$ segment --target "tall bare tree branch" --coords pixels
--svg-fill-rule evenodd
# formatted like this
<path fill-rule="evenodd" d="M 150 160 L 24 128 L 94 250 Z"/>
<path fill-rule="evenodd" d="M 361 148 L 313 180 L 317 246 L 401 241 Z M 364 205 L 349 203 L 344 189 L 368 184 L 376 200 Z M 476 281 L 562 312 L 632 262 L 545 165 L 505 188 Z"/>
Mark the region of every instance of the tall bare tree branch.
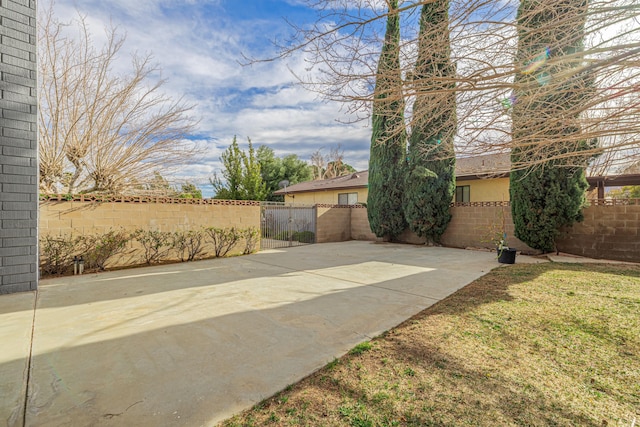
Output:
<path fill-rule="evenodd" d="M 85 17 L 80 15 L 71 23 L 62 23 L 55 18 L 52 5 L 39 16 L 39 84 L 40 104 L 39 115 L 40 183 L 43 191 L 58 191 L 63 187 L 69 193 L 98 191 L 116 193 L 126 192 L 132 186 L 138 186 L 153 178 L 153 171 L 162 168 L 164 173 L 170 168 L 187 162 L 196 152 L 196 146 L 188 139 L 197 122 L 191 117 L 193 106 L 185 103 L 182 99 L 176 100 L 160 92 L 165 81 L 154 77 L 160 70 L 152 62 L 152 56 L 133 55 L 130 69 L 120 76 L 114 70 L 125 42 L 114 27 L 105 28 L 106 43 L 99 48 L 94 45 Z"/>
<path fill-rule="evenodd" d="M 516 11 L 520 2 L 513 0 L 451 0 L 449 30 L 452 49 L 452 62 L 456 65 L 457 75 L 424 85 L 413 78 L 413 70 L 417 57 L 418 23 L 419 7 L 434 2 L 407 0 L 398 6 L 402 17 L 402 39 L 399 47 L 403 75 L 402 92 L 408 106 L 424 87 L 440 86 L 456 93 L 458 126 L 455 147 L 458 156 L 511 151 L 512 147 L 529 143 L 516 140 L 511 131 L 511 115 L 515 104 L 533 103 L 548 96 L 549 92 L 569 90 L 569 82 L 587 74 L 594 78 L 594 90 L 584 101 L 574 105 L 565 114 L 547 118 L 551 128 L 561 127 L 579 119 L 581 132 L 573 136 L 562 136 L 567 144 L 588 140 L 598 141 L 589 151 L 575 158 L 576 165 L 582 164 L 582 155 L 599 156 L 590 164 L 591 174 L 621 171 L 628 165 L 640 161 L 640 26 L 640 4 L 635 0 L 590 0 L 587 15 L 584 52 L 578 56 L 546 56 L 546 45 L 529 58 L 517 58 Z M 294 74 L 302 85 L 327 99 L 344 103 L 345 121 L 369 120 L 373 105 L 377 62 L 382 44 L 387 11 L 385 2 L 370 0 L 307 0 L 306 4 L 317 11 L 316 21 L 309 25 L 292 23 L 292 39 L 278 45 L 279 53 L 271 58 L 259 58 L 254 60 L 273 60 L 294 55 L 304 58 L 307 68 Z M 536 142 L 532 149 L 544 150 L 544 156 L 532 156 L 528 163 L 514 167 L 525 168 L 543 158 L 572 163 L 575 156 L 565 148 L 555 149 L 557 137 L 540 132 L 527 137 Z M 426 120 L 408 110 L 405 126 L 410 130 L 417 121 Z M 549 25 L 561 27 L 566 17 L 559 15 Z M 579 66 L 566 67 L 557 61 L 580 61 Z M 532 81 L 515 78 L 523 73 L 535 76 Z M 545 69 L 556 70 L 546 74 Z M 517 93 L 527 95 L 518 98 Z"/>

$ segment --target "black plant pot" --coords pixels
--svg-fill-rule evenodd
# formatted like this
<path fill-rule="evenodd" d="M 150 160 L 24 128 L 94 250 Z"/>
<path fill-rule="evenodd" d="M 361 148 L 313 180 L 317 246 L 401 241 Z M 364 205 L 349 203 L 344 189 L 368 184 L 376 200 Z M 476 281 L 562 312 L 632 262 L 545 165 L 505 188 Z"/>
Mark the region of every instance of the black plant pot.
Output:
<path fill-rule="evenodd" d="M 515 263 L 516 255 L 516 249 L 512 248 L 506 248 L 502 249 L 498 248 L 497 251 L 498 257 L 498 261 L 499 263 L 508 264 L 513 264 Z"/>

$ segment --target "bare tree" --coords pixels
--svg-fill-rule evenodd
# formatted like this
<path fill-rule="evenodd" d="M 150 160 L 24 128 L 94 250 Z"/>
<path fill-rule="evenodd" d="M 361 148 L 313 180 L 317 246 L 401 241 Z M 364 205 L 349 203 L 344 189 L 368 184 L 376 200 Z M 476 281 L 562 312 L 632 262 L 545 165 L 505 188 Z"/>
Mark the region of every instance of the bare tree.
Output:
<path fill-rule="evenodd" d="M 546 132 L 528 136 L 532 150 L 540 150 L 545 155 L 527 157 L 526 164 L 515 164 L 514 168 L 542 165 L 551 159 L 577 166 L 583 165 L 584 156 L 591 156 L 591 172 L 614 172 L 640 160 L 640 6 L 636 0 L 590 0 L 588 4 L 584 51 L 574 55 L 556 55 L 552 44 L 542 47 L 527 58 L 517 56 L 518 36 L 516 14 L 519 4 L 517 0 L 496 1 L 486 0 L 452 0 L 449 12 L 449 31 L 452 49 L 451 58 L 458 72 L 437 82 L 426 83 L 415 80 L 414 67 L 417 57 L 419 7 L 435 0 L 406 0 L 398 8 L 403 23 L 402 40 L 399 46 L 403 77 L 402 90 L 408 105 L 427 88 L 440 87 L 455 93 L 458 128 L 455 141 L 456 155 L 463 156 L 485 153 L 510 152 L 513 147 L 530 144 L 512 133 L 511 118 L 515 106 L 538 104 L 542 109 L 551 92 L 557 100 L 574 97 L 581 91 L 590 92 L 579 102 L 572 102 L 569 110 L 550 118 L 547 123 L 554 129 L 577 125 L 581 131 L 571 135 Z M 281 44 L 278 58 L 301 54 L 309 65 L 305 74 L 295 74 L 301 84 L 328 99 L 343 102 L 350 119 L 369 120 L 374 102 L 374 85 L 377 61 L 382 44 L 388 4 L 380 0 L 307 0 L 306 4 L 317 11 L 316 21 L 312 26 L 291 24 L 295 34 L 287 43 Z M 405 125 L 410 131 L 415 123 L 430 119 L 419 116 L 421 112 L 407 111 Z M 570 145 L 581 145 L 584 140 L 597 142 L 575 157 Z M 561 28 L 571 16 L 559 14 L 549 25 Z M 594 81 L 592 86 L 580 88 L 571 82 L 580 82 L 586 74 Z M 552 14 L 547 1 L 537 0 L 538 8 Z M 430 90 L 429 96 L 447 99 L 446 93 L 439 94 Z M 523 75 L 532 75 L 533 79 L 518 79 Z M 556 144 L 561 136 L 563 144 Z"/>
<path fill-rule="evenodd" d="M 322 153 L 320 148 L 311 154 L 310 159 L 312 174 L 314 180 L 320 180 L 324 179 L 324 173 L 326 166 L 325 156 Z"/>
<path fill-rule="evenodd" d="M 159 70 L 152 62 L 151 56 L 133 55 L 131 67 L 124 75 L 115 74 L 114 69 L 125 40 L 113 27 L 105 29 L 106 41 L 102 47 L 95 48 L 85 17 L 79 15 L 73 22 L 63 23 L 54 18 L 53 4 L 39 15 L 38 35 L 39 51 L 39 94 L 40 98 L 39 119 L 40 181 L 41 190 L 49 192 L 58 191 L 63 186 L 68 193 L 101 191 L 99 192 L 124 193 L 129 186 L 138 186 L 153 177 L 153 171 L 162 168 L 164 173 L 172 166 L 183 164 L 195 153 L 195 146 L 187 139 L 196 124 L 190 115 L 194 107 L 161 93 L 164 80 L 152 80 Z"/>
<path fill-rule="evenodd" d="M 323 154 L 321 148 L 312 153 L 310 159 L 313 179 L 316 180 L 330 179 L 342 176 L 356 171 L 353 167 L 344 162 L 344 150 L 341 144 L 340 144 L 331 148 L 328 154 Z"/>

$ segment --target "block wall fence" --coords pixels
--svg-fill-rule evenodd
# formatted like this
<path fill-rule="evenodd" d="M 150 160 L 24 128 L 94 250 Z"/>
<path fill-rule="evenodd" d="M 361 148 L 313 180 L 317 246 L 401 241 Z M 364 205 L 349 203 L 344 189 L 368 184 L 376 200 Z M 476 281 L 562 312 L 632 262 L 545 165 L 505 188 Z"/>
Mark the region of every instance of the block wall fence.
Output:
<path fill-rule="evenodd" d="M 557 242 L 557 248 L 561 252 L 598 259 L 605 259 L 632 262 L 640 262 L 640 200 L 600 201 L 594 200 L 583 210 L 584 221 L 563 230 Z M 514 237 L 514 227 L 509 207 L 473 206 L 454 206 L 452 210 L 453 219 L 443 237 L 443 243 L 448 246 L 457 247 L 478 247 L 478 242 L 484 244 L 480 247 L 490 247 L 486 243 L 486 230 L 491 228 L 501 221 L 501 215 L 504 214 L 509 245 L 526 253 L 538 253 Z"/>
<path fill-rule="evenodd" d="M 583 212 L 586 219 L 565 231 L 558 242 L 558 246 L 561 251 L 582 256 L 634 262 L 640 262 L 640 200 L 634 200 L 635 204 L 610 206 L 594 205 L 586 208 Z"/>
<path fill-rule="evenodd" d="M 593 200 L 584 210 L 584 221 L 562 231 L 557 243 L 559 251 L 576 255 L 599 259 L 606 259 L 633 262 L 640 262 L 640 200 L 630 200 L 604 201 Z M 493 249 L 496 245 L 491 241 L 499 236 L 504 224 L 508 245 L 526 254 L 536 254 L 541 253 L 529 247 L 514 236 L 514 227 L 509 202 L 479 202 L 462 205 L 451 207 L 452 220 L 442 239 L 443 246 L 462 248 L 482 248 Z M 318 235 L 323 237 L 319 241 L 340 241 L 347 240 L 346 220 L 350 213 L 350 239 L 374 241 L 380 240 L 370 231 L 366 208 L 359 206 L 346 209 L 337 206 L 331 207 L 325 206 L 321 211 L 326 220 L 318 220 Z M 401 243 L 422 244 L 424 240 L 407 231 L 397 238 Z M 325 231 L 325 224 L 329 224 Z"/>
<path fill-rule="evenodd" d="M 203 201 L 203 203 L 163 203 L 163 199 L 158 203 L 151 202 L 147 199 L 140 199 L 140 203 L 131 200 L 119 202 L 79 201 L 65 201 L 53 200 L 40 202 L 39 232 L 41 236 L 71 236 L 100 234 L 113 230 L 123 229 L 130 232 L 139 229 L 172 232 L 182 230 L 194 230 L 201 227 L 236 228 L 242 229 L 253 228 L 260 229 L 260 202 L 230 201 Z M 109 262 L 108 267 L 143 263 L 143 261 L 138 242 L 130 242 L 126 253 Z M 242 240 L 229 254 L 240 254 L 245 247 Z M 206 252 L 213 253 L 213 247 L 207 247 Z"/>
<path fill-rule="evenodd" d="M 42 201 L 40 202 L 40 235 L 71 235 L 104 233 L 112 229 L 122 228 L 132 231 L 139 228 L 163 231 L 186 230 L 212 226 L 219 227 L 260 228 L 260 202 L 224 201 L 208 201 L 183 203 L 118 202 L 82 201 Z M 595 258 L 640 262 L 640 199 L 627 205 L 595 205 L 584 208 L 585 220 L 564 231 L 558 242 L 559 250 L 567 253 Z M 492 239 L 499 235 L 504 220 L 508 244 L 526 254 L 538 253 L 514 237 L 514 227 L 508 202 L 483 202 L 451 208 L 452 220 L 442 240 L 444 246 L 460 248 L 495 248 Z M 322 243 L 352 240 L 381 241 L 370 231 L 366 207 L 360 206 L 317 205 L 317 227 L 316 242 Z M 404 243 L 420 244 L 425 242 L 412 233 L 406 232 L 398 239 Z M 236 253 L 241 252 L 244 247 L 241 243 L 235 249 Z M 136 243 L 130 243 L 132 251 L 136 250 Z M 130 264 L 131 258 L 119 261 Z"/>
<path fill-rule="evenodd" d="M 36 5 L 34 0 L 0 0 L 0 134 L 1 140 L 0 169 L 0 294 L 34 290 L 37 286 L 38 272 L 37 224 L 38 206 L 37 119 L 36 72 Z"/>
<path fill-rule="evenodd" d="M 621 204 L 605 203 L 594 199 L 583 211 L 584 217 L 583 221 L 563 230 L 557 242 L 557 249 L 561 252 L 598 259 L 605 259 L 640 263 L 640 200 L 617 201 Z M 459 247 L 477 247 L 479 242 L 486 248 L 486 227 L 492 227 L 500 218 L 500 210 L 487 206 L 457 206 L 452 208 L 453 219 L 443 238 L 443 243 L 448 246 Z M 538 253 L 514 237 L 514 227 L 509 207 L 504 211 L 509 245 L 530 254 Z M 465 231 L 470 234 L 465 236 Z"/>

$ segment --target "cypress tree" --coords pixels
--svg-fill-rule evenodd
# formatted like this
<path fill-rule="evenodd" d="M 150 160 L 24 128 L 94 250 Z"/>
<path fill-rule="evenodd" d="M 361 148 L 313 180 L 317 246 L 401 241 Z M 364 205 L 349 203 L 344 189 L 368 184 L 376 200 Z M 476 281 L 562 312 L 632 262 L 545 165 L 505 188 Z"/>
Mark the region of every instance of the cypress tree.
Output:
<path fill-rule="evenodd" d="M 411 230 L 421 237 L 426 237 L 428 242 L 439 242 L 451 218 L 450 206 L 455 190 L 455 171 L 454 138 L 456 130 L 456 106 L 454 77 L 456 72 L 450 58 L 450 45 L 448 23 L 449 0 L 437 0 L 422 7 L 421 16 L 418 55 L 413 76 L 413 84 L 417 94 L 413 107 L 413 117 L 411 134 L 409 140 L 409 150 L 403 202 L 405 217 Z"/>
<path fill-rule="evenodd" d="M 377 69 L 372 116 L 372 134 L 369 165 L 369 193 L 367 202 L 369 223 L 372 231 L 378 236 L 390 240 L 404 231 L 406 224 L 402 209 L 402 188 L 406 150 L 406 133 L 404 119 L 404 105 L 399 55 L 400 29 L 398 6 L 398 0 L 390 0 L 385 38 Z"/>
<path fill-rule="evenodd" d="M 580 70 L 583 65 L 584 39 L 588 0 L 522 0 L 518 12 L 518 64 L 523 67 L 515 77 L 516 89 L 512 117 L 512 134 L 514 142 L 511 158 L 516 170 L 511 171 L 510 192 L 516 236 L 532 248 L 548 251 L 553 250 L 560 229 L 583 219 L 582 213 L 587 185 L 584 169 L 589 159 L 580 152 L 594 143 L 581 138 L 580 111 L 593 92 L 593 78 Z"/>

